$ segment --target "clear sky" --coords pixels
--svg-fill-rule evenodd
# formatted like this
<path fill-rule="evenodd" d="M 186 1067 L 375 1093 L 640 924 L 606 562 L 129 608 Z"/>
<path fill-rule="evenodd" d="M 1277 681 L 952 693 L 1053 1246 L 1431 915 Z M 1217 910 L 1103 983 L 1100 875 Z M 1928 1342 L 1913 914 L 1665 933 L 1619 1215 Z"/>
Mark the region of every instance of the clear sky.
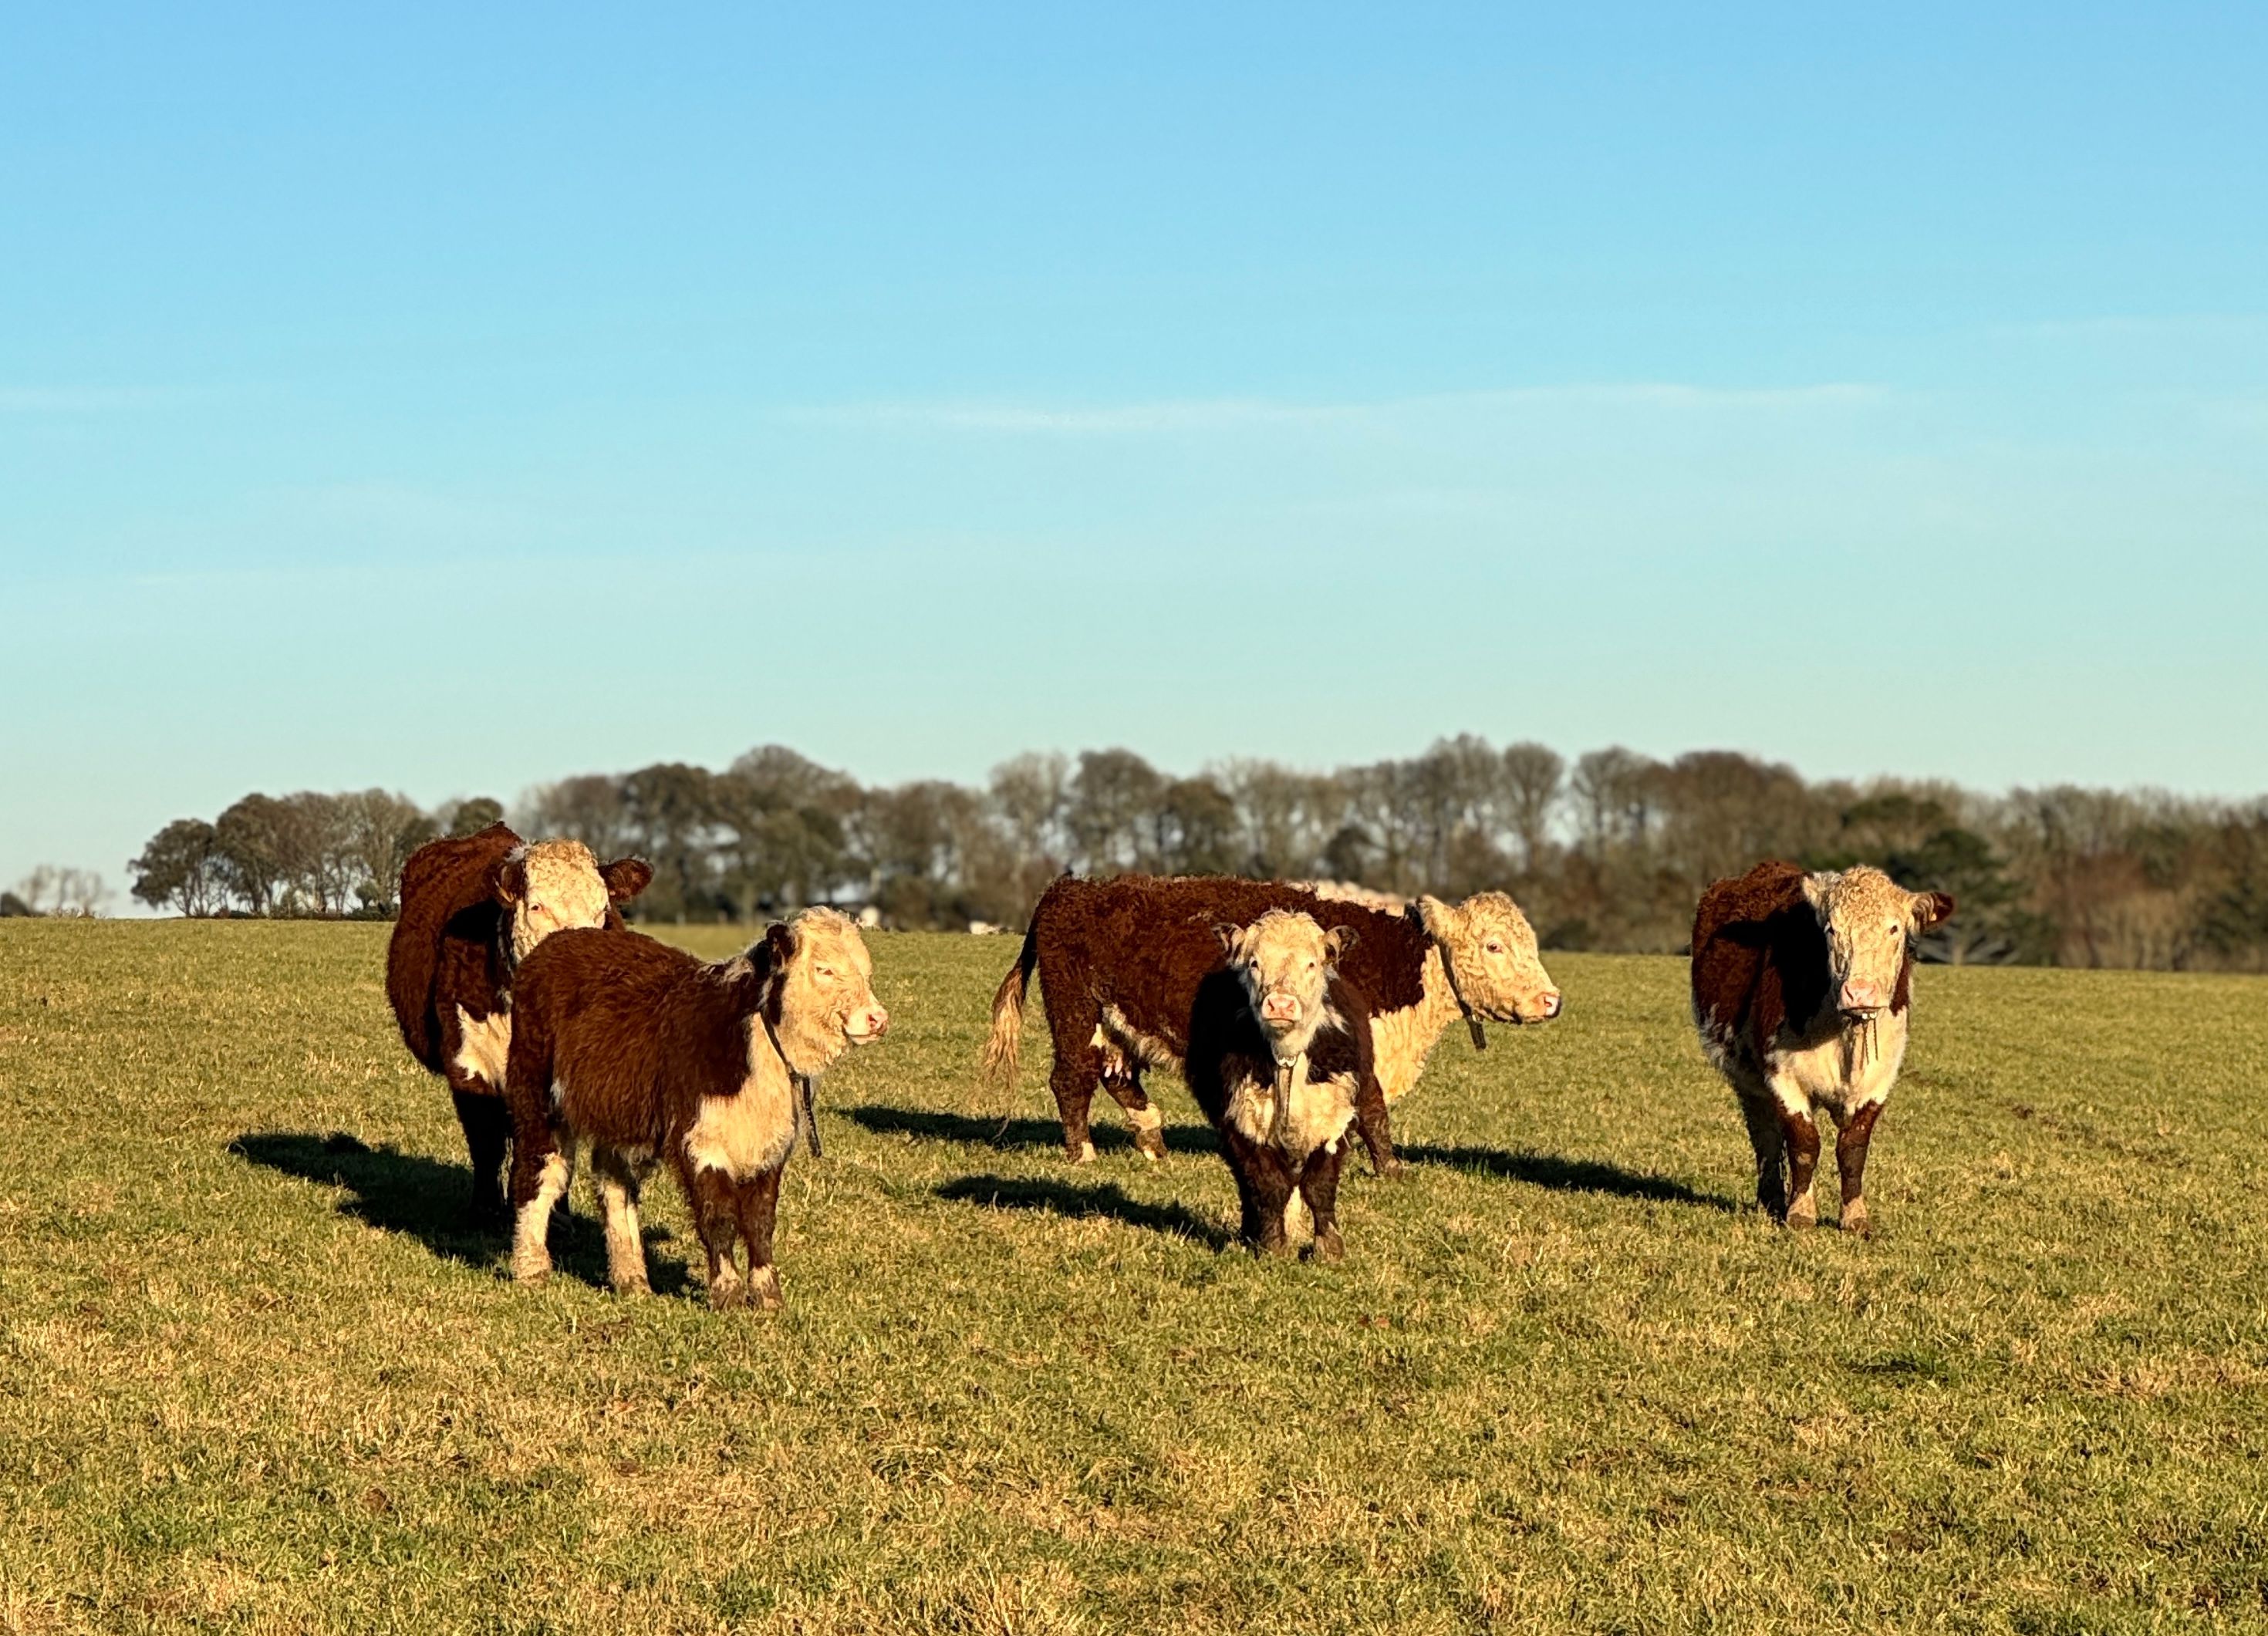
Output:
<path fill-rule="evenodd" d="M 1445 732 L 1649 751 L 1741 747 L 1823 774 L 1948 775 L 1984 787 L 2071 779 L 2245 795 L 2268 782 L 2268 7 L 1395 6 L 114 8 L 92 4 L 16 12 L 0 80 L 0 885 L 42 860 L 122 872 L 151 830 L 254 789 L 397 787 L 424 801 L 782 741 L 867 778 L 975 777 L 1019 749 L 1128 744 L 1176 771 L 1236 753 L 1320 765 L 1415 751 Z"/>

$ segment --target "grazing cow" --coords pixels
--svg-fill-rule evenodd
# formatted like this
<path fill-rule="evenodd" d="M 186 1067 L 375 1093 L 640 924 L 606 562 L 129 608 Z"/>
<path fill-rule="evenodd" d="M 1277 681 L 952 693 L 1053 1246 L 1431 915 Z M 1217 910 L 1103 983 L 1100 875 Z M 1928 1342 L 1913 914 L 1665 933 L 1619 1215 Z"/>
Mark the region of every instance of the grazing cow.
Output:
<path fill-rule="evenodd" d="M 1359 1113 L 1359 1125 L 1375 1168 L 1394 1170 L 1385 1108 L 1410 1090 L 1444 1028 L 1462 1013 L 1477 1048 L 1485 1043 L 1480 1021 L 1537 1023 L 1559 1014 L 1563 999 L 1544 971 L 1528 922 L 1506 895 L 1484 891 L 1454 906 L 1428 896 L 1395 916 L 1275 883 L 1221 877 L 1084 879 L 1065 875 L 1051 884 L 1034 910 L 1018 962 L 997 991 L 983 1064 L 997 1081 L 1012 1080 L 1019 1054 L 1022 1013 L 1035 970 L 1041 979 L 1055 1055 L 1050 1084 L 1062 1118 L 1067 1153 L 1075 1163 L 1093 1160 L 1088 1109 L 1098 1080 L 1126 1112 L 1145 1157 L 1163 1157 L 1162 1116 L 1140 1086 L 1145 1068 L 1182 1066 L 1199 983 L 1223 965 L 1215 925 L 1247 925 L 1273 908 L 1308 914 L 1322 925 L 1355 932 L 1344 974 L 1369 1006 L 1380 1103 Z"/>
<path fill-rule="evenodd" d="M 1709 887 L 1698 906 L 1692 940 L 1691 974 L 1694 1016 L 1705 1051 L 1738 1095 L 1756 1154 L 1758 1203 L 1794 1228 L 1817 1220 L 1812 1186 L 1821 1144 L 1815 1113 L 1823 1107 L 1837 1124 L 1843 1229 L 1864 1234 L 1870 1227 L 1861 1185 L 1871 1132 L 1897 1075 L 1907 1044 L 1914 939 L 1949 917 L 1955 905 L 1945 893 L 1909 893 L 1876 868 L 1861 866 L 1837 873 L 1808 873 L 1791 863 L 1774 861 Z"/>
<path fill-rule="evenodd" d="M 1216 928 L 1227 966 L 1203 979 L 1189 1028 L 1187 1074 L 1192 1094 L 1218 1131 L 1241 1197 L 1242 1239 L 1259 1254 L 1289 1254 L 1297 1201 L 1303 1201 L 1313 1225 L 1312 1256 L 1320 1262 L 1341 1261 L 1344 1254 L 1336 1222 L 1335 1203 L 1348 1131 L 1373 1070 L 1370 1018 L 1360 992 L 1338 976 L 1335 965 L 1358 937 L 1342 925 L 1324 930 L 1310 914 L 1271 909 L 1245 928 Z"/>
<path fill-rule="evenodd" d="M 637 1210 L 642 1185 L 658 1162 L 671 1164 L 688 1198 L 707 1257 L 707 1293 L 714 1307 L 784 1305 L 771 1248 L 779 1185 L 798 1127 L 797 1094 L 847 1049 L 880 1038 L 889 1020 L 871 990 L 872 960 L 852 922 L 833 910 L 814 908 L 773 926 L 744 954 L 712 964 L 643 936 L 578 932 L 551 938 L 521 966 L 506 1087 L 514 1130 L 515 1277 L 538 1282 L 551 1268 L 546 1241 L 553 1205 L 565 1194 L 577 1147 L 588 1144 L 602 1205 L 610 1279 L 618 1293 L 650 1289 Z M 747 1277 L 733 1264 L 735 1239 L 746 1243 Z"/>
<path fill-rule="evenodd" d="M 652 873 L 644 861 L 628 857 L 601 866 L 581 842 L 556 839 L 530 845 L 501 822 L 468 836 L 439 839 L 416 850 L 405 865 L 387 960 L 387 993 L 405 1043 L 416 1060 L 447 1080 L 466 1139 L 473 1171 L 472 1211 L 476 1219 L 500 1221 L 505 1217 L 503 1174 L 511 1124 L 503 1098 L 513 976 L 519 962 L 551 932 L 580 927 L 622 927 L 618 905 L 645 889 Z"/>

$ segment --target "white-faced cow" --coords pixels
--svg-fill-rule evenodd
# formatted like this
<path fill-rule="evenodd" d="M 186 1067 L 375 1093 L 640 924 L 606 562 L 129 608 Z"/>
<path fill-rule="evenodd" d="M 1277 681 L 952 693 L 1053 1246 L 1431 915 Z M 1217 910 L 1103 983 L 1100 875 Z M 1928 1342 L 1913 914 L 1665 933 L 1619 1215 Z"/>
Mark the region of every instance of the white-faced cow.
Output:
<path fill-rule="evenodd" d="M 1289 1254 L 1300 1202 L 1313 1224 L 1312 1256 L 1321 1262 L 1344 1258 L 1334 1206 L 1348 1133 L 1373 1071 L 1369 1016 L 1361 994 L 1336 975 L 1336 964 L 1358 937 L 1339 925 L 1325 930 L 1309 914 L 1273 910 L 1244 928 L 1216 929 L 1227 964 L 1203 979 L 1189 1028 L 1187 1074 L 1192 1094 L 1214 1126 L 1237 1183 L 1241 1208 L 1241 1234 L 1257 1254 Z"/>
<path fill-rule="evenodd" d="M 551 1269 L 547 1237 L 553 1206 L 566 1191 L 577 1148 L 588 1145 L 601 1198 L 611 1284 L 622 1293 L 650 1288 L 637 1209 L 643 1183 L 659 1162 L 672 1166 L 688 1200 L 707 1257 L 708 1298 L 719 1308 L 753 1302 L 770 1310 L 784 1305 L 772 1247 L 778 1190 L 810 1083 L 848 1048 L 880 1039 L 889 1020 L 871 990 L 872 960 L 853 923 L 830 909 L 811 909 L 772 927 L 746 954 L 713 964 L 636 933 L 571 932 L 551 938 L 526 960 L 519 971 L 506 1089 L 514 1125 L 515 1277 L 536 1282 Z M 735 1240 L 746 1245 L 746 1276 L 733 1264 Z"/>
<path fill-rule="evenodd" d="M 1843 1229 L 1864 1234 L 1870 1225 L 1861 1187 L 1871 1132 L 1896 1078 L 1907 1045 L 1915 938 L 1952 915 L 1955 901 L 1944 893 L 1911 893 L 1870 866 L 1815 874 L 1777 860 L 1712 885 L 1700 901 L 1693 933 L 1691 967 L 1694 1018 L 1705 1054 L 1736 1091 L 1756 1155 L 1758 1202 L 1792 1227 L 1808 1227 L 1817 1220 L 1813 1189 L 1821 1142 L 1815 1116 L 1823 1109 L 1837 1124 Z"/>
<path fill-rule="evenodd" d="M 1013 1080 L 1024 1007 L 1035 971 L 1043 991 L 1055 1056 L 1049 1081 L 1062 1119 L 1067 1154 L 1077 1163 L 1094 1159 L 1088 1113 L 1098 1080 L 1126 1112 L 1145 1156 L 1163 1157 L 1162 1116 L 1141 1087 L 1145 1068 L 1182 1066 L 1200 983 L 1224 964 L 1216 925 L 1247 925 L 1271 909 L 1308 914 L 1325 928 L 1342 927 L 1354 934 L 1343 974 L 1369 1005 L 1380 1102 L 1359 1111 L 1359 1129 L 1377 1169 L 1395 1168 L 1385 1109 L 1411 1089 L 1440 1033 L 1462 1014 L 1482 1045 L 1482 1021 L 1535 1024 L 1559 1014 L 1563 999 L 1542 964 L 1534 932 L 1511 897 L 1484 891 L 1455 904 L 1422 896 L 1405 914 L 1388 914 L 1278 883 L 1219 877 L 1085 879 L 1066 875 L 1050 885 L 1034 910 L 1018 962 L 997 990 L 983 1064 L 996 1081 Z"/>
<path fill-rule="evenodd" d="M 405 1043 L 419 1062 L 447 1080 L 467 1142 L 473 1171 L 472 1209 L 476 1219 L 501 1221 L 504 1215 L 503 1173 L 511 1126 L 503 1099 L 514 975 L 519 962 L 551 932 L 566 929 L 623 926 L 618 906 L 645 888 L 652 872 L 644 861 L 629 857 L 601 866 L 581 842 L 557 839 L 530 844 L 498 823 L 471 836 L 438 840 L 414 851 L 401 873 L 399 914 L 387 948 L 387 994 Z"/>

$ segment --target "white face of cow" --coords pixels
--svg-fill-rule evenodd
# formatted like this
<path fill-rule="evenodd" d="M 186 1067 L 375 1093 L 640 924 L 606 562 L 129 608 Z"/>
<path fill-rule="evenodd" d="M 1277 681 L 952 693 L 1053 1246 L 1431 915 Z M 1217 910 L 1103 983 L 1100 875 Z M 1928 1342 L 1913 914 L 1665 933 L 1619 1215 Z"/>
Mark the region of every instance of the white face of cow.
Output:
<path fill-rule="evenodd" d="M 1244 987 L 1249 1006 L 1279 1060 L 1288 1060 L 1306 1050 L 1325 1017 L 1327 984 L 1337 959 L 1352 942 L 1352 934 L 1341 927 L 1325 931 L 1307 913 L 1271 910 L 1245 928 L 1218 927 L 1232 970 Z"/>
<path fill-rule="evenodd" d="M 1838 1009 L 1847 1020 L 1861 1021 L 1892 1005 L 1911 939 L 1950 916 L 1954 900 L 1941 893 L 1913 894 L 1898 886 L 1879 869 L 1859 865 L 1847 870 L 1808 874 L 1804 880 L 1804 894 L 1816 914 L 1828 945 L 1831 984 Z"/>
<path fill-rule="evenodd" d="M 1558 1016 L 1564 1006 L 1561 992 L 1552 983 L 1542 962 L 1536 937 L 1524 914 L 1507 895 L 1494 891 L 1476 894 L 1454 907 L 1430 896 L 1418 899 L 1418 912 L 1425 930 L 1441 949 L 1459 997 L 1476 1016 L 1499 1022 L 1534 1024 Z"/>
<path fill-rule="evenodd" d="M 890 1018 L 872 989 L 873 962 L 854 922 L 832 909 L 813 908 L 800 912 L 786 928 L 792 948 L 784 969 L 779 1033 L 783 1050 L 794 1071 L 808 1076 L 821 1072 L 848 1047 L 871 1043 L 886 1034 Z"/>
<path fill-rule="evenodd" d="M 603 926 L 610 901 L 608 888 L 593 853 L 581 843 L 571 840 L 551 840 L 519 848 L 508 857 L 501 878 L 500 894 L 507 908 L 513 961 L 523 959 L 553 931 Z"/>

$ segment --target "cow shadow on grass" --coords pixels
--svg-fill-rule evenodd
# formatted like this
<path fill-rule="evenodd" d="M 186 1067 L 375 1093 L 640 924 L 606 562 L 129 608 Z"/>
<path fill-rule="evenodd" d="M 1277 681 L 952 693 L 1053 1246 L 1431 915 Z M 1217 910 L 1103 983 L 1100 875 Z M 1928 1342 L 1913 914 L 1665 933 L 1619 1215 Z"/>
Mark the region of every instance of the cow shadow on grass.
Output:
<path fill-rule="evenodd" d="M 478 1224 L 469 1218 L 470 1167 L 401 1152 L 387 1143 L 372 1147 L 350 1133 L 247 1132 L 230 1144 L 228 1151 L 252 1162 L 308 1182 L 346 1190 L 337 1212 L 379 1229 L 415 1238 L 437 1257 L 465 1265 L 502 1271 L 510 1249 L 510 1228 Z M 604 1235 L 597 1221 L 563 1211 L 554 1216 L 549 1239 L 556 1271 L 600 1288 L 608 1285 Z M 681 1293 L 692 1287 L 683 1263 L 650 1256 L 650 1275 L 656 1293 Z M 644 1236 L 649 1246 L 672 1238 L 666 1229 L 646 1227 Z"/>
<path fill-rule="evenodd" d="M 1217 1251 L 1226 1248 L 1233 1237 L 1225 1228 L 1178 1204 L 1152 1204 L 1133 1198 L 1116 1183 L 1076 1184 L 1054 1179 L 977 1175 L 962 1177 L 933 1189 L 937 1198 L 993 1208 L 1041 1212 L 1075 1220 L 1105 1217 L 1135 1227 L 1195 1240 Z"/>
<path fill-rule="evenodd" d="M 1420 1144 L 1398 1147 L 1397 1155 L 1412 1165 L 1436 1166 L 1500 1179 L 1519 1181 L 1556 1191 L 1600 1193 L 1653 1202 L 1680 1204 L 1732 1212 L 1739 1208 L 1735 1202 L 1718 1195 L 1700 1192 L 1670 1178 L 1627 1169 L 1611 1163 L 1524 1151 L 1511 1151 L 1469 1146 L 1440 1146 Z"/>
<path fill-rule="evenodd" d="M 998 1149 L 1037 1148 L 1062 1152 L 1064 1138 L 1061 1123 L 1049 1118 L 985 1116 L 869 1104 L 846 1110 L 846 1116 L 864 1128 L 878 1133 L 907 1135 L 924 1139 L 987 1146 Z M 1166 1127 L 1163 1132 L 1169 1152 L 1219 1153 L 1218 1136 L 1208 1124 L 1185 1124 Z M 1090 1134 L 1099 1153 L 1135 1151 L 1132 1132 L 1113 1116 L 1115 1103 L 1110 1113 L 1098 1106 Z"/>

